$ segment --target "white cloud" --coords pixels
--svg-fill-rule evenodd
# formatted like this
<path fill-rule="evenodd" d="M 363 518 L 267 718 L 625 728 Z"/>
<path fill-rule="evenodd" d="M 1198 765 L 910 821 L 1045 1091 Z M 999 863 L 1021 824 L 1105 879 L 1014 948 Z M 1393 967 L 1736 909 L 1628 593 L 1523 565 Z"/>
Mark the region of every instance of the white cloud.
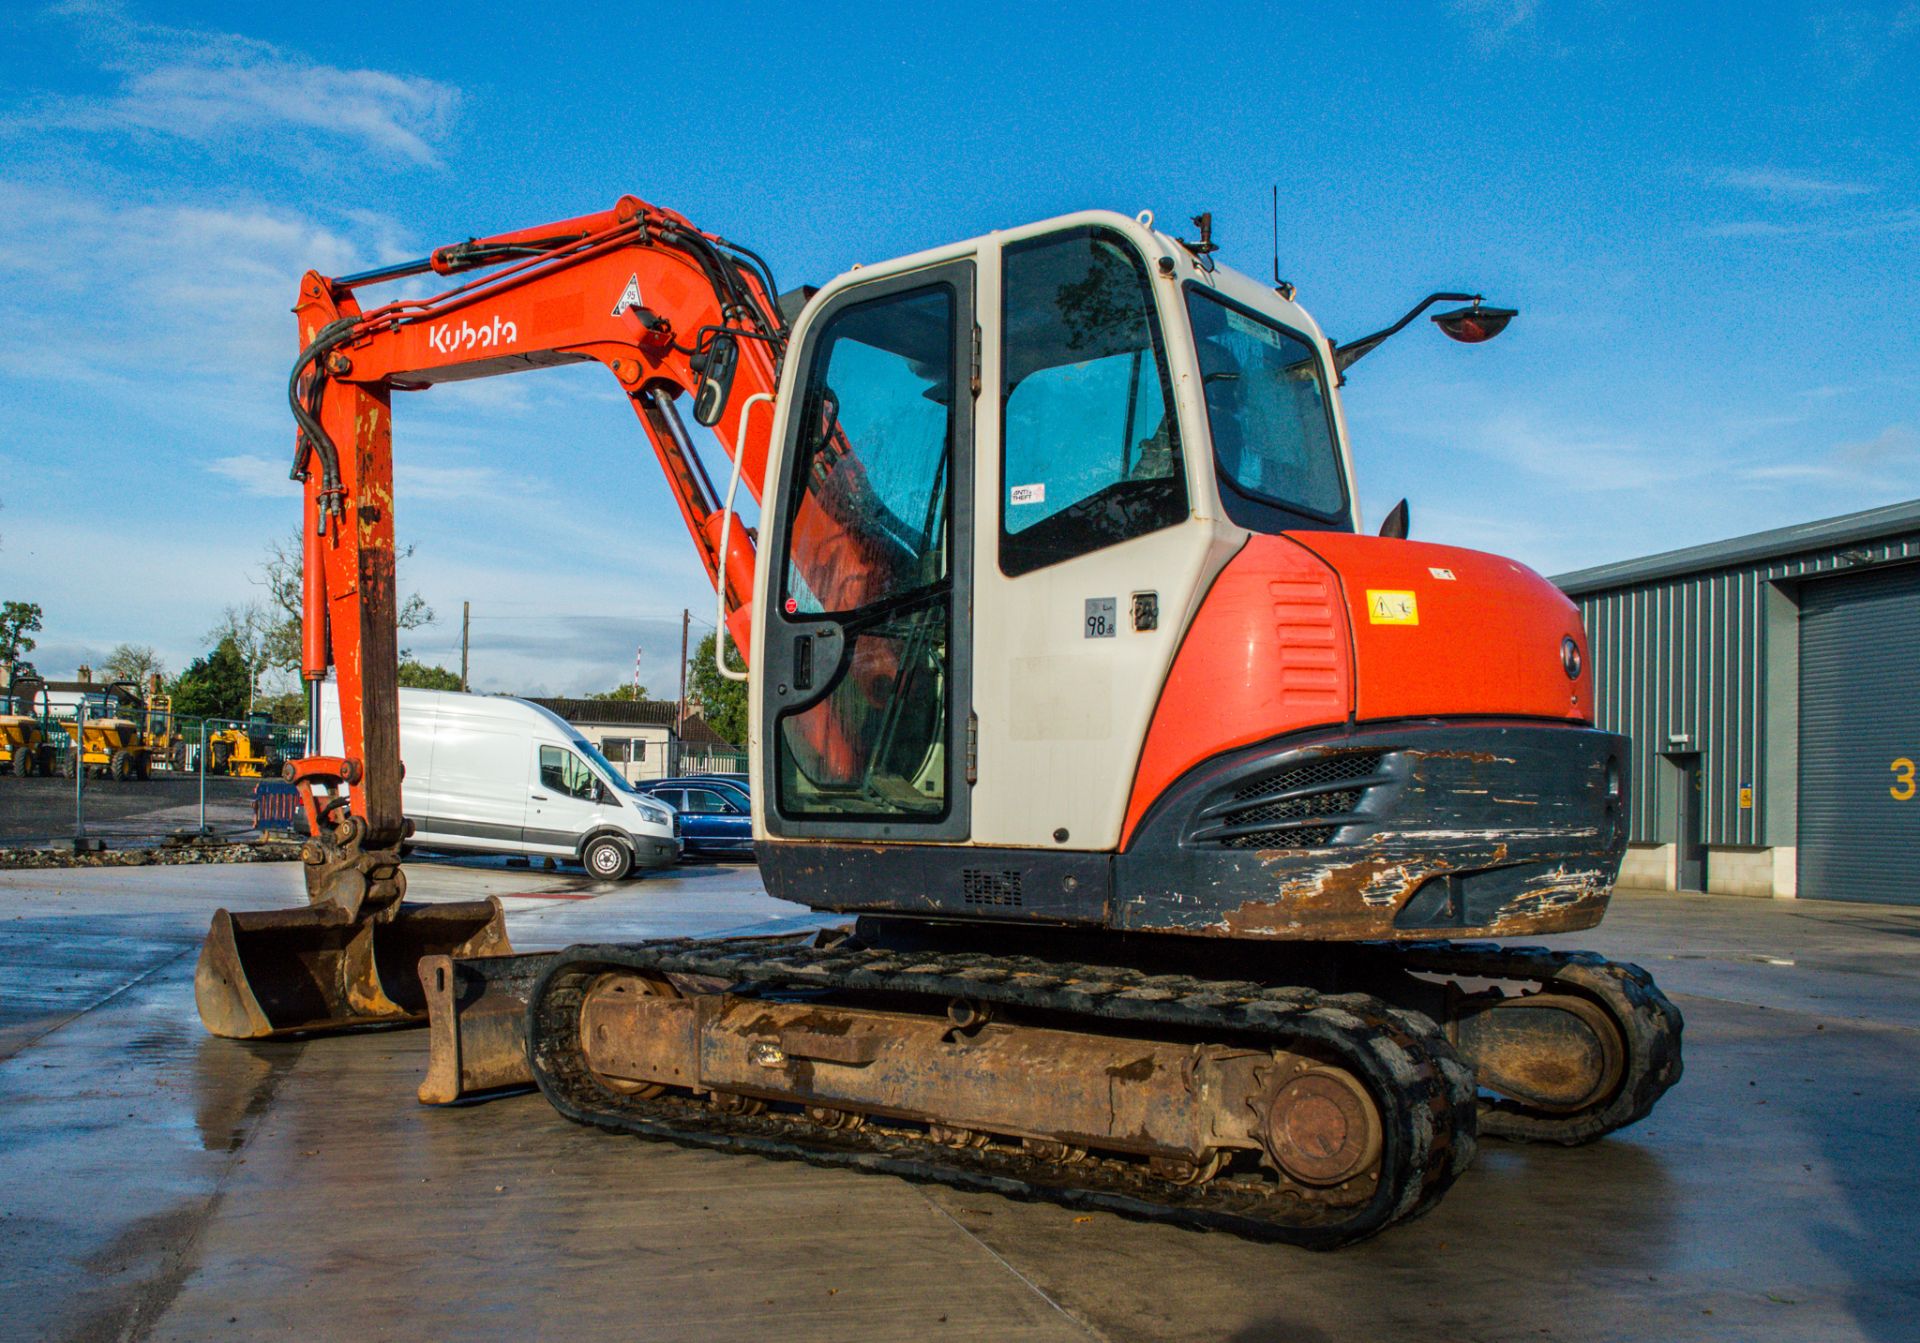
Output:
<path fill-rule="evenodd" d="M 1484 48 L 1498 47 L 1517 34 L 1532 27 L 1538 8 L 1538 0 L 1452 0 L 1450 9 L 1465 25 L 1475 45 Z"/>
<path fill-rule="evenodd" d="M 1842 442 L 1794 461 L 1765 464 L 1747 469 L 1742 473 L 1748 481 L 1764 484 L 1814 484 L 1845 488 L 1890 487 L 1903 497 L 1911 493 L 1910 482 L 1920 470 L 1920 432 L 1908 423 L 1890 424 L 1870 438 Z"/>
<path fill-rule="evenodd" d="M 1796 225 L 1787 225 L 1765 220 L 1738 220 L 1706 226 L 1697 231 L 1697 236 L 1713 238 L 1755 238 L 1787 236 L 1804 232 L 1806 226 Z"/>
<path fill-rule="evenodd" d="M 444 139 L 461 100 L 457 89 L 427 78 L 321 64 L 268 43 L 238 35 L 140 23 L 129 19 L 118 5 L 69 4 L 55 11 L 77 22 L 102 68 L 119 76 L 119 87 L 107 96 L 42 98 L 2 125 L 18 134 L 53 129 L 147 134 L 246 147 L 272 146 L 287 134 L 304 143 L 314 135 L 355 142 L 383 157 L 419 165 L 439 166 L 436 144 Z"/>
<path fill-rule="evenodd" d="M 256 496 L 282 498 L 290 497 L 294 488 L 289 478 L 291 450 L 287 459 L 278 461 L 254 455 L 231 455 L 218 458 L 206 464 L 207 470 L 240 486 L 245 493 Z"/>
<path fill-rule="evenodd" d="M 493 467 L 437 465 L 403 460 L 396 462 L 396 496 L 406 501 L 441 501 L 510 503 L 525 502 L 548 492 L 542 482 L 531 478 L 514 478 Z"/>
<path fill-rule="evenodd" d="M 5 339 L 0 345 L 0 372 L 35 379 L 57 378 L 113 383 L 150 377 L 156 372 L 213 374 L 254 394 L 252 378 L 283 380 L 295 351 L 295 328 L 289 313 L 301 273 L 310 267 L 335 274 L 400 257 L 397 227 L 385 220 L 344 220 L 334 228 L 301 214 L 256 203 L 109 203 L 96 195 L 72 188 L 0 181 L 0 230 L 8 239 L 9 283 L 0 293 Z"/>
<path fill-rule="evenodd" d="M 1868 194 L 1878 189 L 1872 184 L 1824 177 L 1773 167 L 1759 167 L 1744 169 L 1724 169 L 1714 174 L 1712 180 L 1716 185 L 1778 197 L 1829 198 Z"/>

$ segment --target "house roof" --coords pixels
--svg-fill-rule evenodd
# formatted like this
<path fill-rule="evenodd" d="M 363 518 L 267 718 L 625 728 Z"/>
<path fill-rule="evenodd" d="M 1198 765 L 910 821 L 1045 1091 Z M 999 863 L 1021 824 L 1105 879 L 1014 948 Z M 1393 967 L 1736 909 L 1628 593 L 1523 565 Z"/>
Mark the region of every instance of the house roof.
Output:
<path fill-rule="evenodd" d="M 1914 500 L 1571 572 L 1549 580 L 1572 596 L 1692 573 L 1753 563 L 1851 544 L 1877 541 L 1920 529 L 1920 500 Z"/>
<path fill-rule="evenodd" d="M 733 747 L 733 743 L 729 742 L 722 736 L 699 713 L 689 713 L 681 735 L 681 740 L 688 745 L 703 745 Z"/>
<path fill-rule="evenodd" d="M 571 697 L 531 697 L 530 702 L 545 707 L 576 726 L 652 726 L 672 728 L 678 715 L 678 706 L 670 701 L 605 700 Z"/>

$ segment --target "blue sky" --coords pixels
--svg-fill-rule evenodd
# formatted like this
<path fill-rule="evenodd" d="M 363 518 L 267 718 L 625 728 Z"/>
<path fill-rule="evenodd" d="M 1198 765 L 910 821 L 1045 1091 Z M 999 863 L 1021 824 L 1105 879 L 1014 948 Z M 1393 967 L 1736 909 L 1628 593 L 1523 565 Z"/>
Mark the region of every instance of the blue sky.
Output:
<path fill-rule="evenodd" d="M 1416 536 L 1505 552 L 1549 573 L 1920 495 L 1920 346 L 1913 320 L 1920 261 L 1920 3 L 1637 6 L 1600 0 L 1469 0 L 1420 6 L 1132 6 L 1096 4 L 713 5 L 678 23 L 643 5 L 563 21 L 513 9 L 462 26 L 444 4 L 269 8 L 250 4 L 7 6 L 0 27 L 0 591 L 47 608 L 39 665 L 57 676 L 123 640 L 156 644 L 177 671 L 227 604 L 246 602 L 260 550 L 297 519 L 284 392 L 297 276 L 404 259 L 457 239 L 602 208 L 630 190 L 764 252 L 784 285 L 1074 208 L 1154 209 L 1163 221 L 1211 209 L 1227 265 L 1268 272 L 1270 186 L 1281 186 L 1281 269 L 1330 333 L 1361 335 L 1433 288 L 1476 288 L 1524 313 L 1496 344 L 1468 349 L 1413 330 L 1354 368 L 1345 396 L 1367 517 L 1411 497 Z M 674 694 L 680 607 L 710 616 L 711 595 L 636 424 L 604 372 L 569 369 L 440 389 L 399 400 L 400 529 L 417 550 L 402 575 L 442 616 L 410 640 L 417 655 L 455 661 L 461 599 L 474 601 L 477 686 L 561 694 L 624 680 L 640 643 L 649 686 Z"/>

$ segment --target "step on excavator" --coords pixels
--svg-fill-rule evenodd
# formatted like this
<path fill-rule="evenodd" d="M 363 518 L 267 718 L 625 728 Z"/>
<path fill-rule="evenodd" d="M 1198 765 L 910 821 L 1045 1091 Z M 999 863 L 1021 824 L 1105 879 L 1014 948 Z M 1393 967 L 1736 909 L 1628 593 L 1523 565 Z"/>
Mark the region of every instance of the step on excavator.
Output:
<path fill-rule="evenodd" d="M 1642 970 L 1591 954 L 1488 942 L 1587 929 L 1602 919 L 1627 841 L 1628 743 L 1595 727 L 1587 640 L 1574 606 L 1531 570 L 1487 553 L 1408 540 L 1404 504 L 1377 536 L 1363 533 L 1338 389 L 1351 365 L 1438 302 L 1443 333 L 1478 344 L 1515 315 L 1469 294 L 1434 294 L 1389 328 L 1344 344 L 1328 340 L 1285 283 L 1265 284 L 1217 264 L 1207 216 L 1184 241 L 1142 216 L 1081 212 L 849 271 L 824 287 L 781 294 L 761 258 L 671 211 L 626 196 L 605 212 L 447 246 L 420 261 L 346 277 L 304 276 L 290 394 L 304 502 L 304 676 L 338 673 L 342 736 L 287 766 L 309 815 L 304 909 L 217 914 L 196 977 L 200 1015 L 214 1034 L 244 1038 L 426 1020 L 464 1056 L 422 1098 L 529 1080 L 568 1118 L 622 1133 L 876 1171 L 1322 1248 L 1358 1240 L 1432 1207 L 1472 1159 L 1479 1136 L 1580 1144 L 1641 1119 L 1680 1075 L 1681 1017 Z M 771 895 L 853 918 L 841 936 L 587 945 L 513 956 L 496 901 L 422 905 L 405 900 L 394 595 L 393 398 L 438 384 L 571 362 L 600 363 L 629 398 L 717 592 L 721 670 L 749 683 L 755 852 Z M 378 284 L 479 272 L 433 296 L 363 303 Z M 701 457 L 683 407 L 732 459 L 724 492 Z"/>

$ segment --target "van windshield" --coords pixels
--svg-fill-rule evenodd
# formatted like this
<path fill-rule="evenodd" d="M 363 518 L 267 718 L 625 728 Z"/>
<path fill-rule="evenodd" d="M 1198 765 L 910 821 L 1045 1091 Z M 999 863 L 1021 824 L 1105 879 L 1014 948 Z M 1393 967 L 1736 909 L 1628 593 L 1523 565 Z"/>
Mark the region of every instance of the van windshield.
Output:
<path fill-rule="evenodd" d="M 638 795 L 638 790 L 598 750 L 595 746 L 582 737 L 575 737 L 572 741 L 573 747 L 596 767 L 596 771 L 613 787 L 623 792 Z"/>

